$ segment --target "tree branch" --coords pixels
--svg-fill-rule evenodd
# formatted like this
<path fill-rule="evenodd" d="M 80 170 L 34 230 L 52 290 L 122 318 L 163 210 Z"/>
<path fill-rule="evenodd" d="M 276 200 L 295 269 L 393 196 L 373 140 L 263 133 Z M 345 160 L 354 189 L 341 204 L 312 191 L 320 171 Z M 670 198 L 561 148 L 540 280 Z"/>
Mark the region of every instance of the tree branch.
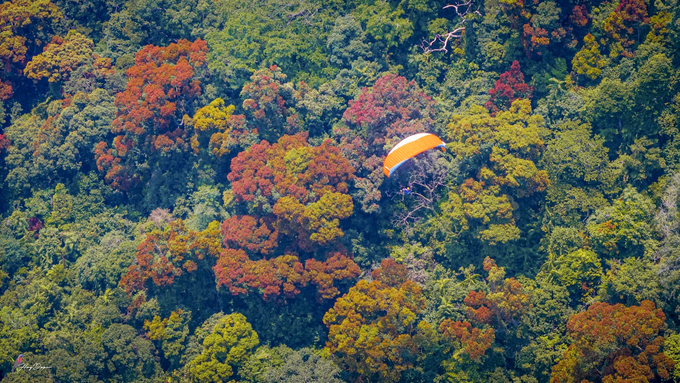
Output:
<path fill-rule="evenodd" d="M 396 225 L 404 228 L 408 231 L 410 224 L 417 222 L 422 218 L 422 214 L 416 214 L 424 210 L 432 212 L 435 211 L 436 203 L 440 196 L 440 191 L 443 187 L 446 190 L 449 174 L 447 161 L 441 162 L 442 158 L 438 157 L 440 153 L 434 152 L 429 152 L 422 158 L 418 158 L 411 160 L 414 162 L 409 170 L 408 185 L 412 191 L 409 198 L 413 203 L 409 204 L 408 211 L 397 216 L 394 222 Z"/>
<path fill-rule="evenodd" d="M 441 9 L 455 9 L 456 15 L 460 20 L 457 24 L 455 29 L 444 34 L 438 34 L 431 40 L 424 39 L 421 44 L 421 48 L 426 54 L 439 51 L 448 52 L 448 45 L 450 40 L 462 37 L 463 33 L 466 29 L 463 25 L 471 14 L 482 15 L 479 11 L 479 5 L 476 10 L 472 10 L 473 4 L 473 0 L 468 0 L 447 5 Z"/>

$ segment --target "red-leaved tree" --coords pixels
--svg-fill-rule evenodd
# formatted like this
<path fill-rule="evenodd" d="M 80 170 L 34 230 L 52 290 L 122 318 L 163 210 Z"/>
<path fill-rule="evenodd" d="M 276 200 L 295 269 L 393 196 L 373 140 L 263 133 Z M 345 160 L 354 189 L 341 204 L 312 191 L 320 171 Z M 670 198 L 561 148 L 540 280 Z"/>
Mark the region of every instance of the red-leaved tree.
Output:
<path fill-rule="evenodd" d="M 640 305 L 627 307 L 622 304 L 611 305 L 603 302 L 597 302 L 588 307 L 587 311 L 572 315 L 567 323 L 567 329 L 573 341 L 562 359 L 553 369 L 551 383 L 598 381 L 610 383 L 617 382 L 637 382 L 660 381 L 657 379 L 669 379 L 669 373 L 674 367 L 674 362 L 660 350 L 664 343 L 664 337 L 658 334 L 665 328 L 665 316 L 661 309 L 657 309 L 652 301 L 642 301 Z"/>
<path fill-rule="evenodd" d="M 189 139 L 183 123 L 183 116 L 192 110 L 193 103 L 201 91 L 201 85 L 197 75 L 206 66 L 207 43 L 199 39 L 193 42 L 183 39 L 166 47 L 146 46 L 135 55 L 135 65 L 127 70 L 128 81 L 126 90 L 116 95 L 116 104 L 119 109 L 118 115 L 112 125 L 112 132 L 116 135 L 111 146 L 104 142 L 98 144 L 96 150 L 97 168 L 106 172 L 106 179 L 113 187 L 123 190 L 127 190 L 147 177 L 146 170 L 148 161 L 157 163 L 174 152 L 183 152 L 189 150 Z"/>
<path fill-rule="evenodd" d="M 408 81 L 403 77 L 392 74 L 387 74 L 376 81 L 373 87 L 363 89 L 361 94 L 349 103 L 349 107 L 343 115 L 343 125 L 335 127 L 333 133 L 343 154 L 358 172 L 354 184 L 357 189 L 355 197 L 361 202 L 362 210 L 368 212 L 376 212 L 379 208 L 378 203 L 382 196 L 379 188 L 383 181 L 382 164 L 383 158 L 396 143 L 413 134 L 427 132 L 434 133 L 433 128 L 437 104 L 419 88 L 415 81 Z"/>
<path fill-rule="evenodd" d="M 491 111 L 493 117 L 499 110 L 508 110 L 513 101 L 521 98 L 528 99 L 532 97 L 533 88 L 524 82 L 524 76 L 520 69 L 520 65 L 518 61 L 514 61 L 509 71 L 504 72 L 496 82 L 493 88 L 489 91 L 490 99 L 484 106 Z"/>
<path fill-rule="evenodd" d="M 171 221 L 164 229 L 156 229 L 148 233 L 137 249 L 135 262 L 129 266 L 127 272 L 121 279 L 120 284 L 129 295 L 146 290 L 148 282 L 152 281 L 154 285 L 161 287 L 173 284 L 175 280 L 184 274 L 196 271 L 202 260 L 208 261 L 217 258 L 222 249 L 218 222 L 213 222 L 203 232 L 196 232 L 188 229 L 182 219 Z"/>
<path fill-rule="evenodd" d="M 348 194 L 348 184 L 354 176 L 354 169 L 329 139 L 316 147 L 308 145 L 305 132 L 291 136 L 285 135 L 273 144 L 263 141 L 240 153 L 231 163 L 231 171 L 228 175 L 237 204 L 250 214 L 236 215 L 224 221 L 221 230 L 226 250 L 222 252 L 215 267 L 218 286 L 223 286 L 233 295 L 259 293 L 266 301 L 280 296 L 291 297 L 300 293 L 301 289 L 310 283 L 316 286 L 319 299 L 330 299 L 340 294 L 337 283 L 355 279 L 361 271 L 336 241 L 344 235 L 340 227 L 340 220 L 349 217 L 353 211 L 352 199 Z M 310 257 L 313 252 L 322 253 L 321 248 L 338 249 L 325 252 L 323 261 Z"/>

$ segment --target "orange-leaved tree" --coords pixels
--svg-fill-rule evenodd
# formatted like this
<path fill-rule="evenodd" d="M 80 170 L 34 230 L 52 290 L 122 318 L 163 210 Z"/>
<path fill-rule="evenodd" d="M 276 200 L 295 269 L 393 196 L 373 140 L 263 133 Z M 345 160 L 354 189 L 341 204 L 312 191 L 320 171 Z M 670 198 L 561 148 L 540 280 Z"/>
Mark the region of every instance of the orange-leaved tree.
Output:
<path fill-rule="evenodd" d="M 116 95 L 116 104 L 119 109 L 118 117 L 112 122 L 112 131 L 116 136 L 111 147 L 105 142 L 101 142 L 97 145 L 96 154 L 98 170 L 106 172 L 106 179 L 113 187 L 127 191 L 137 183 L 146 179 L 150 165 L 161 165 L 169 161 L 162 161 L 175 153 L 181 154 L 189 149 L 189 139 L 187 130 L 183 123 L 184 115 L 193 110 L 193 103 L 201 93 L 201 85 L 199 76 L 206 65 L 207 43 L 199 39 L 193 42 L 183 39 L 166 47 L 146 46 L 135 54 L 135 65 L 127 70 L 128 81 L 126 90 Z"/>
<path fill-rule="evenodd" d="M 304 264 L 298 255 L 288 254 L 270 258 L 251 260 L 243 249 L 237 249 L 227 248 L 221 253 L 214 269 L 218 287 L 223 286 L 233 295 L 239 295 L 255 293 L 262 295 L 264 300 L 273 300 L 282 296 L 291 298 L 301 293 L 301 289 L 305 287 L 310 283 L 316 286 L 318 300 L 331 299 L 340 294 L 340 290 L 336 284 L 354 280 L 359 276 L 360 270 L 357 264 L 343 252 L 334 252 L 327 254 L 325 261 L 319 261 L 313 258 L 307 259 Z"/>
<path fill-rule="evenodd" d="M 329 244 L 344 234 L 339 227 L 339 220 L 349 217 L 353 211 L 352 199 L 348 194 L 348 182 L 354 177 L 354 169 L 335 146 L 328 139 L 315 148 L 306 142 L 306 132 L 291 136 L 283 136 L 273 145 L 263 141 L 242 152 L 233 160 L 228 178 L 231 182 L 237 203 L 245 203 L 257 215 L 261 224 L 269 225 L 269 231 L 297 237 L 297 245 L 304 250 L 313 250 L 315 246 Z"/>
<path fill-rule="evenodd" d="M 12 81 L 20 75 L 28 59 L 29 52 L 33 52 L 47 41 L 48 37 L 45 33 L 49 28 L 50 24 L 62 18 L 59 8 L 49 0 L 14 0 L 3 2 L 0 6 L 0 60 L 2 67 L 0 74 L 0 102 L 12 98 L 13 92 Z"/>
<path fill-rule="evenodd" d="M 120 285 L 130 295 L 142 291 L 146 291 L 148 287 L 153 285 L 161 287 L 173 284 L 175 279 L 194 272 L 201 266 L 208 271 L 213 263 L 211 259 L 217 258 L 222 248 L 218 221 L 213 221 L 203 232 L 196 232 L 187 228 L 182 219 L 172 220 L 164 229 L 155 229 L 148 233 L 137 249 L 135 262 L 129 266 L 126 274 L 121 278 Z"/>
<path fill-rule="evenodd" d="M 584 382 L 601 381 L 606 383 L 621 382 L 642 382 L 666 380 L 670 378 L 669 372 L 674 368 L 674 362 L 661 351 L 665 338 L 659 334 L 665 327 L 665 316 L 661 309 L 657 309 L 653 302 L 645 300 L 638 306 L 627 307 L 622 304 L 611 305 L 604 302 L 597 302 L 588 307 L 587 311 L 572 315 L 567 323 L 567 330 L 573 341 L 562 359 L 553 369 L 550 383 Z"/>
<path fill-rule="evenodd" d="M 454 347 L 460 350 L 465 354 L 473 361 L 478 361 L 492 345 L 495 339 L 495 333 L 493 328 L 482 329 L 477 327 L 473 327 L 471 323 L 467 321 L 454 321 L 449 319 L 445 319 L 440 323 L 439 331 L 444 334 L 444 339 L 452 343 Z"/>
<path fill-rule="evenodd" d="M 233 295 L 260 293 L 266 301 L 280 296 L 293 297 L 310 283 L 317 285 L 318 299 L 330 299 L 341 293 L 335 283 L 356 278 L 361 272 L 337 241 L 344 235 L 339 220 L 349 217 L 353 211 L 353 202 L 348 193 L 348 182 L 353 178 L 354 170 L 336 147 L 328 140 L 317 146 L 310 146 L 306 140 L 306 132 L 291 136 L 285 135 L 273 144 L 263 141 L 238 154 L 232 161 L 229 175 L 237 209 L 250 214 L 235 215 L 223 222 L 221 231 L 225 248 L 214 267 L 219 286 L 224 286 Z M 317 260 L 312 255 L 313 251 L 322 254 L 323 260 Z"/>
<path fill-rule="evenodd" d="M 505 338 L 509 335 L 511 330 L 518 327 L 522 316 L 530 306 L 529 297 L 520 282 L 514 278 L 505 278 L 505 268 L 497 266 L 493 259 L 486 257 L 483 263 L 484 270 L 488 272 L 487 282 L 488 292 L 482 291 L 470 291 L 464 300 L 467 310 L 467 315 L 471 322 L 480 325 L 489 325 L 494 328 L 496 334 Z M 476 336 L 488 341 L 491 335 L 480 333 Z M 483 354 L 484 349 L 478 347 Z M 476 335 L 472 331 L 471 336 Z M 485 344 L 482 340 L 481 344 Z"/>
<path fill-rule="evenodd" d="M 418 320 L 418 316 L 425 308 L 425 301 L 420 285 L 406 278 L 407 272 L 406 267 L 398 264 L 392 259 L 387 259 L 382 262 L 381 267 L 373 272 L 374 281 L 361 280 L 345 295 L 338 299 L 333 307 L 325 314 L 323 321 L 329 329 L 327 347 L 336 359 L 352 376 L 355 381 L 367 381 L 396 382 L 400 380 L 402 373 L 414 367 L 420 352 L 419 343 L 425 333 L 431 333 L 429 323 Z"/>

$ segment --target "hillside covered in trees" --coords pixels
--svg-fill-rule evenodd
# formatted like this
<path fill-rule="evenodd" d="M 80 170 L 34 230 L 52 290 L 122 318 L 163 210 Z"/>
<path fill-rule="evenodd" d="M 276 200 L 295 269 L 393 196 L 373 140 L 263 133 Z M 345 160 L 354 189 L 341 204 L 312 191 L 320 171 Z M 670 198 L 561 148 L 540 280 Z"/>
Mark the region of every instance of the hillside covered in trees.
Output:
<path fill-rule="evenodd" d="M 4 382 L 168 382 L 339 383 L 492 382 L 496 383 L 639 382 L 680 382 L 680 4 L 675 0 L 471 0 L 457 3 L 435 0 L 6 0 L 0 6 L 0 381 Z M 386 154 L 402 139 L 420 132 L 434 133 L 447 143 L 447 150 L 423 152 L 386 178 L 381 167 Z"/>

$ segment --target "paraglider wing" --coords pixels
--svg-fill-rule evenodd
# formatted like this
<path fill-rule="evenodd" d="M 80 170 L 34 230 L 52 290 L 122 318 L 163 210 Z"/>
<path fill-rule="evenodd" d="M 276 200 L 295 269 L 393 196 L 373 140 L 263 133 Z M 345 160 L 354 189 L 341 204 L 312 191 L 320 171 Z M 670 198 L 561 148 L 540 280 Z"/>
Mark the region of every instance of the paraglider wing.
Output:
<path fill-rule="evenodd" d="M 439 147 L 445 152 L 445 143 L 438 137 L 432 134 L 426 133 L 419 133 L 406 138 L 397 144 L 389 153 L 384 160 L 383 169 L 384 174 L 389 178 L 397 168 L 413 157 L 428 150 Z"/>

